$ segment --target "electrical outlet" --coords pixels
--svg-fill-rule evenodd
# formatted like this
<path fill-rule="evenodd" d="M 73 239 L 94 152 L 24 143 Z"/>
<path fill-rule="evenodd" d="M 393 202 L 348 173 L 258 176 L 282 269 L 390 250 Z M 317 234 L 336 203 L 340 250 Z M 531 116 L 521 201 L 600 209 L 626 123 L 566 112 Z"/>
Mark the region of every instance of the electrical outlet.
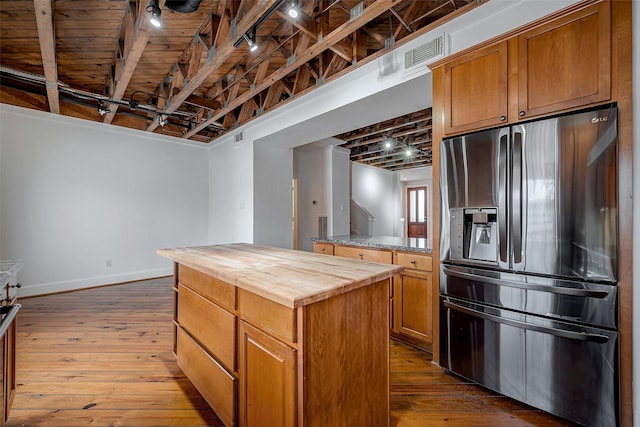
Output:
<path fill-rule="evenodd" d="M 113 260 L 110 259 L 106 260 L 106 267 L 112 267 L 112 261 Z"/>

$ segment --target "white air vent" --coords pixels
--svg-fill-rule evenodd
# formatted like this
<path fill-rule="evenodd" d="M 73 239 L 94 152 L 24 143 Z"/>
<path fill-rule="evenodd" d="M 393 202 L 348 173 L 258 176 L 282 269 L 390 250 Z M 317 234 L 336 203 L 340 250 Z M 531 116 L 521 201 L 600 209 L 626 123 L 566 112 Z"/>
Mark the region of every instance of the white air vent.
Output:
<path fill-rule="evenodd" d="M 243 132 L 239 132 L 239 133 L 235 135 L 235 143 L 241 142 L 243 139 Z"/>
<path fill-rule="evenodd" d="M 407 69 L 424 62 L 442 55 L 445 53 L 445 37 L 444 34 L 420 46 L 405 53 L 405 69 Z"/>

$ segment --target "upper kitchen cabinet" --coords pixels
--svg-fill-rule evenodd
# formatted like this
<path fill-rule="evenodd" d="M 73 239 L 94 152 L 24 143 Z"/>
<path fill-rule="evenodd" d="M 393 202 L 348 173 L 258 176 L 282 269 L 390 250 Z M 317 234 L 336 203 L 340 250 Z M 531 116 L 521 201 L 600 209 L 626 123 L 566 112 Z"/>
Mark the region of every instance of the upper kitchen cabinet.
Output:
<path fill-rule="evenodd" d="M 444 65 L 445 105 L 445 132 L 450 133 L 456 133 L 500 124 L 507 121 L 507 98 L 507 41 L 471 52 Z"/>
<path fill-rule="evenodd" d="M 432 65 L 433 70 L 442 66 L 442 79 L 434 79 L 434 85 L 442 85 L 445 134 L 452 135 L 512 123 L 611 100 L 611 22 L 610 1 L 577 4 L 572 12 L 565 13 L 544 22 L 518 29 L 488 42 L 485 46 L 476 46 Z"/>
<path fill-rule="evenodd" d="M 517 37 L 518 55 L 518 119 L 525 119 L 581 106 L 610 100 L 611 90 L 611 77 L 610 2 L 603 2 L 588 7 L 526 32 Z"/>

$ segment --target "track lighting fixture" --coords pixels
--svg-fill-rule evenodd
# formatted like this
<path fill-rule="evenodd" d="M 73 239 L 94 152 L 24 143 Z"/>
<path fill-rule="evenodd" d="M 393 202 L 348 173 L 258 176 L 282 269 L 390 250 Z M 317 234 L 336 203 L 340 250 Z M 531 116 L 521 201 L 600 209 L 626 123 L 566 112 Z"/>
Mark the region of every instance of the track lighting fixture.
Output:
<path fill-rule="evenodd" d="M 159 114 L 159 125 L 164 128 L 164 127 L 168 122 L 168 121 L 167 117 L 166 117 L 161 114 L 160 116 Z"/>
<path fill-rule="evenodd" d="M 288 15 L 292 18 L 297 18 L 299 13 L 298 12 L 298 4 L 297 0 L 290 0 L 289 4 Z"/>
<path fill-rule="evenodd" d="M 159 4 L 159 0 L 151 0 L 149 5 L 147 6 L 146 10 L 151 13 L 150 22 L 153 26 L 158 28 L 162 26 L 161 19 L 161 10 Z"/>
<path fill-rule="evenodd" d="M 247 33 L 243 34 L 243 37 L 247 43 L 249 47 L 250 52 L 254 52 L 257 50 L 258 46 L 256 42 L 256 30 L 252 30 Z"/>
<path fill-rule="evenodd" d="M 100 116 L 104 116 L 109 113 L 111 112 L 109 108 L 104 105 L 102 101 L 99 101 L 98 106 L 98 112 Z"/>

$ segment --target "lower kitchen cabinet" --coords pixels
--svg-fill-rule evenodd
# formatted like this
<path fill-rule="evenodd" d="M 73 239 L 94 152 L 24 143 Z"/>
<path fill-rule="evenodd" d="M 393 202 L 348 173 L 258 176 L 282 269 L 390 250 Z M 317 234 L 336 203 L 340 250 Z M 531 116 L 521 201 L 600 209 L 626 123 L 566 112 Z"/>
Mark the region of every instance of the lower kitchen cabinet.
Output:
<path fill-rule="evenodd" d="M 332 253 L 337 256 L 376 262 L 391 263 L 404 267 L 402 274 L 394 276 L 393 291 L 391 297 L 391 335 L 397 339 L 430 352 L 432 351 L 433 332 L 432 317 L 432 302 L 434 293 L 432 279 L 432 255 L 427 253 L 409 252 L 387 249 L 366 248 L 319 242 L 314 242 L 314 252 L 328 254 Z"/>
<path fill-rule="evenodd" d="M 425 344 L 432 344 L 432 278 L 431 274 L 415 270 L 405 269 L 402 275 L 398 276 L 394 279 L 393 310 L 393 324 L 392 328 L 393 332 L 419 340 Z"/>
<path fill-rule="evenodd" d="M 364 276 L 367 285 L 333 293 L 323 299 L 312 298 L 304 304 L 288 306 L 269 298 L 259 288 L 239 287 L 231 275 L 226 282 L 177 263 L 174 296 L 175 353 L 180 367 L 227 427 L 240 426 L 314 427 L 364 425 L 371 427 L 388 427 L 390 422 L 389 383 L 389 338 L 390 318 L 389 297 L 393 276 L 400 271 L 398 267 L 382 267 L 388 273 Z M 299 282 L 300 286 L 308 286 L 310 277 L 323 277 L 322 281 L 335 280 L 342 283 L 349 274 L 361 275 L 368 269 L 382 270 L 380 266 L 371 266 L 349 273 L 352 269 L 346 262 L 318 257 L 318 269 L 309 276 L 303 272 L 315 260 L 304 259 L 298 268 L 292 258 L 287 258 L 284 269 L 288 276 L 291 270 L 302 269 L 298 280 L 258 273 L 260 280 L 257 285 L 281 290 L 284 283 Z M 333 269 L 343 272 L 338 275 L 331 273 Z M 242 273 L 253 270 L 238 268 Z M 304 258 L 306 253 L 295 253 Z"/>
<path fill-rule="evenodd" d="M 248 427 L 263 425 L 268 419 L 268 425 L 287 427 L 292 427 L 296 425 L 296 350 L 264 333 L 241 320 L 239 330 L 239 357 L 240 395 L 239 426 Z"/>

